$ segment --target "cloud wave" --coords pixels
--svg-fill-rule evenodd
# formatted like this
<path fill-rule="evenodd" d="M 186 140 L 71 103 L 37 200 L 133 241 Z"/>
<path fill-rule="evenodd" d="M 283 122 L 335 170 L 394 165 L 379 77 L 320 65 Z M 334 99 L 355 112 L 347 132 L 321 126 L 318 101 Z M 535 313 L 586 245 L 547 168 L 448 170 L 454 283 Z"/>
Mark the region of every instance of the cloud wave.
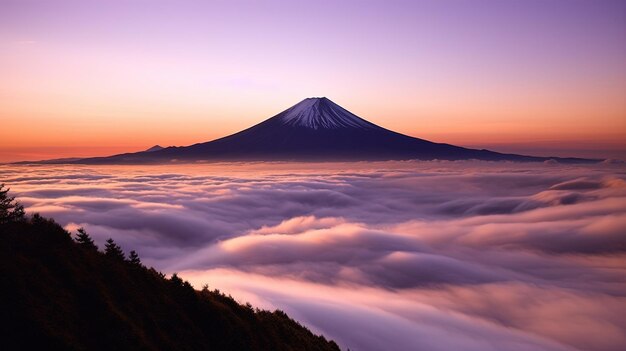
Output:
<path fill-rule="evenodd" d="M 621 350 L 626 343 L 626 231 L 626 168 L 623 164 L 571 165 L 474 162 L 367 162 L 346 164 L 229 164 L 131 167 L 43 166 L 0 166 L 0 177 L 29 210 L 53 217 L 71 231 L 84 225 L 100 245 L 111 236 L 127 250 L 137 250 L 145 262 L 169 273 L 177 271 L 198 286 L 205 283 L 232 293 L 237 298 L 269 308 L 282 308 L 314 329 L 336 339 L 345 348 L 356 350 L 402 349 L 421 350 Z"/>

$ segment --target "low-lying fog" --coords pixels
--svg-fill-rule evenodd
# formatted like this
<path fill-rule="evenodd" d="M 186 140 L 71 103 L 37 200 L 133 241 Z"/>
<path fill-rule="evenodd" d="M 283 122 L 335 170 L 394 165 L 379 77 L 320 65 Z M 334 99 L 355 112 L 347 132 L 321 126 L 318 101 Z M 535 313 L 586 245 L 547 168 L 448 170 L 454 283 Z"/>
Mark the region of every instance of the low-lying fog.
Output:
<path fill-rule="evenodd" d="M 105 240 L 112 236 L 126 251 L 137 250 L 144 262 L 166 273 L 178 272 L 200 289 L 205 284 L 230 294 L 238 300 L 269 309 L 280 308 L 314 330 L 336 340 L 343 349 L 366 350 L 623 350 L 626 342 L 626 166 L 618 164 L 573 165 L 472 162 L 385 162 L 337 164 L 236 164 L 145 166 L 0 166 L 0 178 L 30 211 L 52 217 L 71 231 L 83 225 L 102 249 Z"/>

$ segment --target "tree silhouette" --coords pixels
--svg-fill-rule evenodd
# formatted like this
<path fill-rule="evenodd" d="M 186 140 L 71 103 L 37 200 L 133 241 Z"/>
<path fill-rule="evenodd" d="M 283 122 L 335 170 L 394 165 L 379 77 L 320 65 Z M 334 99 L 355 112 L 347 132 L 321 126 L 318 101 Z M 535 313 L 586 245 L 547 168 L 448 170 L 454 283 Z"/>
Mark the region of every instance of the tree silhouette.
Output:
<path fill-rule="evenodd" d="M 97 247 L 94 242 L 91 238 L 87 233 L 84 228 L 83 229 L 82 227 L 77 230 L 76 239 L 75 239 L 77 243 L 78 243 L 82 246 L 89 249 L 97 250 Z"/>
<path fill-rule="evenodd" d="M 183 286 L 183 280 L 179 277 L 177 273 L 173 273 L 170 279 L 170 280 L 174 285 L 179 286 Z"/>
<path fill-rule="evenodd" d="M 129 262 L 134 265 L 141 266 L 141 261 L 139 257 L 139 256 L 135 250 L 131 250 L 129 256 Z"/>
<path fill-rule="evenodd" d="M 120 246 L 116 244 L 112 238 L 110 238 L 106 241 L 105 248 L 105 254 L 110 257 L 120 260 L 124 260 L 125 258 L 124 254 Z"/>
<path fill-rule="evenodd" d="M 14 197 L 10 197 L 7 192 L 11 189 L 5 188 L 4 184 L 0 184 L 0 224 L 5 223 L 21 221 L 25 219 L 25 212 L 23 206 L 14 200 Z"/>

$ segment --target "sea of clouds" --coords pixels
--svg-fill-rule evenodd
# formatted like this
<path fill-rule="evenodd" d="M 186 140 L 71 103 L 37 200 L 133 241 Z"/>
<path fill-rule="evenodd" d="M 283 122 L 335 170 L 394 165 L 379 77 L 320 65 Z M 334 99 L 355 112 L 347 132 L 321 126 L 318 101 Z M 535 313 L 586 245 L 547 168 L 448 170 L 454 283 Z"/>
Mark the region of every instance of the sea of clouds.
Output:
<path fill-rule="evenodd" d="M 346 350 L 499 350 L 624 350 L 626 343 L 626 167 L 622 164 L 571 165 L 468 162 L 403 162 L 304 164 L 219 164 L 151 166 L 0 166 L 0 179 L 30 211 L 52 217 L 71 231 L 83 225 L 101 247 L 106 239 L 112 236 L 126 251 L 137 250 L 145 263 L 167 273 L 178 272 L 198 288 L 205 284 L 267 309 L 280 308 L 315 331 L 334 339 Z"/>

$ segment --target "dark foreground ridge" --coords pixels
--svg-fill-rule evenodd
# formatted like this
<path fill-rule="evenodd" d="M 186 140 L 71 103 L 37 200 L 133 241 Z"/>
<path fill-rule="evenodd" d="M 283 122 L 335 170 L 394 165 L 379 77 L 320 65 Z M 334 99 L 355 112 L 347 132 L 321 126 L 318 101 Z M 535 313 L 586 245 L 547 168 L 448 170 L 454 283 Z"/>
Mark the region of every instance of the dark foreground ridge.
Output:
<path fill-rule="evenodd" d="M 103 157 L 87 158 L 75 160 L 57 160 L 45 161 L 41 163 L 118 164 L 166 163 L 175 162 L 226 161 L 378 161 L 387 160 L 467 160 L 472 159 L 494 161 L 540 162 L 550 160 L 566 163 L 596 162 L 601 160 L 594 160 L 575 158 L 539 157 L 500 153 L 487 150 L 470 149 L 453 145 L 433 142 L 401 134 L 378 126 L 357 116 L 326 98 L 307 98 L 273 117 L 238 133 L 208 142 L 182 147 L 152 148 L 146 151 Z"/>
<path fill-rule="evenodd" d="M 216 290 L 195 291 L 190 284 L 174 275 L 169 279 L 152 268 L 144 267 L 134 252 L 126 259 L 120 247 L 109 241 L 104 252 L 98 251 L 86 233 L 81 230 L 77 239 L 72 239 L 70 234 L 52 220 L 35 215 L 31 219 L 24 216 L 23 209 L 15 204 L 0 186 L 0 300 L 2 304 L 0 342 L 1 350 L 299 350 L 340 351 L 337 345 L 321 336 L 317 336 L 279 310 L 272 312 L 254 309 L 248 304 L 243 306 Z"/>

